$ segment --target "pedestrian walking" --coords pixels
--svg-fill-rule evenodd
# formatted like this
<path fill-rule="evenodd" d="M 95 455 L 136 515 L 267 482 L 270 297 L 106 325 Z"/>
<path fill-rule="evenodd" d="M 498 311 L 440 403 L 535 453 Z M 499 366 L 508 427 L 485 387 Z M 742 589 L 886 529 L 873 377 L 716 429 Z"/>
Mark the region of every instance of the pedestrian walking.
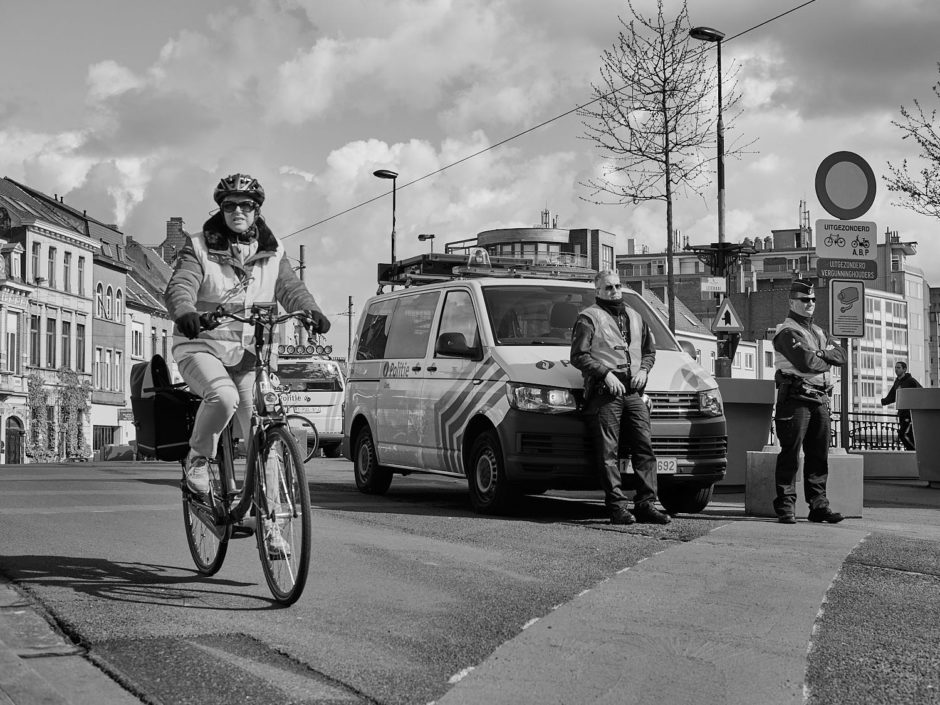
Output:
<path fill-rule="evenodd" d="M 895 403 L 897 391 L 904 388 L 921 388 L 922 386 L 908 371 L 908 364 L 904 361 L 897 361 L 894 367 L 896 378 L 889 392 L 881 401 L 882 407 Z M 906 450 L 915 450 L 911 413 L 909 409 L 901 409 L 897 411 L 898 425 L 898 438 Z"/>
<path fill-rule="evenodd" d="M 776 461 L 775 478 L 776 495 L 773 504 L 780 523 L 795 524 L 795 480 L 798 469 L 798 457 L 801 447 L 804 455 L 804 494 L 810 509 L 808 519 L 812 522 L 838 523 L 844 517 L 830 508 L 826 493 L 830 428 L 831 366 L 843 366 L 847 355 L 836 341 L 813 321 L 816 299 L 812 283 L 798 278 L 791 285 L 789 297 L 789 315 L 777 326 L 774 339 L 777 397 L 775 413 L 775 427 L 781 449 Z"/>
<path fill-rule="evenodd" d="M 619 276 L 615 271 L 601 270 L 595 278 L 596 302 L 578 314 L 573 330 L 570 361 L 583 374 L 586 404 L 584 411 L 605 493 L 605 503 L 612 524 L 632 524 L 636 521 L 659 524 L 670 524 L 670 516 L 658 510 L 653 504 L 657 497 L 656 460 L 651 443 L 651 418 L 643 393 L 649 372 L 655 363 L 655 350 L 648 326 L 637 311 L 625 305 Z M 620 437 L 625 439 L 630 448 L 631 463 L 637 479 L 633 514 L 628 509 L 628 500 L 623 491 L 619 462 Z"/>

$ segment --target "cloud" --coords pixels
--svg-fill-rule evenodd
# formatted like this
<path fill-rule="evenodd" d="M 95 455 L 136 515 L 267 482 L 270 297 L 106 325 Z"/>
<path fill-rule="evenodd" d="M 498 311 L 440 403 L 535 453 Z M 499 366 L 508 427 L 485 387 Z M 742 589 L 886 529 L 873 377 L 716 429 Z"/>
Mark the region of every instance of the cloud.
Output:
<path fill-rule="evenodd" d="M 112 60 L 107 60 L 90 66 L 88 72 L 88 96 L 91 101 L 98 101 L 112 97 L 141 86 L 143 81 L 131 71 Z"/>

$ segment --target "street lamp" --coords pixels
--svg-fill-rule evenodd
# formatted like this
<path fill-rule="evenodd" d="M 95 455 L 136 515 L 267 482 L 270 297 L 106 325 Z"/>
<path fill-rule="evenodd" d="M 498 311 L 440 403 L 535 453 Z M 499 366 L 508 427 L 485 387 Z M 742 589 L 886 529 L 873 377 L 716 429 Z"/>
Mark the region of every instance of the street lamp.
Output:
<path fill-rule="evenodd" d="M 396 224 L 396 182 L 398 173 L 387 169 L 380 169 L 373 172 L 373 175 L 381 179 L 391 179 L 393 183 L 392 192 L 393 200 L 392 213 L 391 248 L 391 262 L 395 263 L 395 246 Z"/>
<path fill-rule="evenodd" d="M 419 234 L 418 237 L 419 241 L 430 241 L 430 252 L 433 253 L 433 241 L 435 238 L 435 234 L 431 233 L 432 234 L 423 234 Z"/>
<path fill-rule="evenodd" d="M 696 27 L 691 29 L 689 33 L 691 38 L 702 41 L 717 43 L 718 95 L 717 147 L 718 213 L 718 242 L 722 244 L 725 240 L 725 191 L 724 168 L 724 131 L 722 115 L 722 79 L 721 56 L 721 42 L 724 37 L 724 33 L 709 27 Z"/>

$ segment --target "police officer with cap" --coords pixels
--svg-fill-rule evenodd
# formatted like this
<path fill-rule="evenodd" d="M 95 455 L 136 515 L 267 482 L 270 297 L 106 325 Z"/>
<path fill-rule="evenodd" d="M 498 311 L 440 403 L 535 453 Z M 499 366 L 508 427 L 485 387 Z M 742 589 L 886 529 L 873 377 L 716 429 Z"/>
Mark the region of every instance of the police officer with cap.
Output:
<path fill-rule="evenodd" d="M 813 284 L 801 278 L 791 283 L 788 316 L 777 328 L 774 338 L 777 395 L 775 426 L 781 449 L 777 458 L 775 476 L 776 495 L 773 505 L 780 523 L 795 524 L 795 479 L 798 468 L 798 456 L 801 446 L 804 454 L 804 494 L 810 508 L 808 521 L 835 523 L 842 521 L 843 516 L 831 510 L 826 493 L 830 428 L 831 367 L 845 365 L 846 353 L 825 331 L 813 322 L 816 300 Z"/>

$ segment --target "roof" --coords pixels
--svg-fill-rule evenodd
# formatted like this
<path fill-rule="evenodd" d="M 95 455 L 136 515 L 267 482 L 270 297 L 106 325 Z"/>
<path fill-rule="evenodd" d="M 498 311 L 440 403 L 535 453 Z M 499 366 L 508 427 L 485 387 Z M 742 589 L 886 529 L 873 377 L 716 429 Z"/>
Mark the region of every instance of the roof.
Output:
<path fill-rule="evenodd" d="M 132 264 L 134 277 L 152 296 L 161 301 L 166 287 L 173 270 L 160 256 L 154 248 L 142 245 L 131 237 L 127 237 L 126 256 Z"/>
<path fill-rule="evenodd" d="M 97 260 L 105 264 L 126 268 L 128 263 L 123 253 L 125 242 L 124 234 L 114 225 L 106 224 L 67 204 L 38 190 L 4 177 L 3 181 L 13 185 L 29 198 L 31 209 L 35 212 L 43 213 L 42 217 L 56 223 L 64 223 L 68 227 L 100 243 L 101 251 L 95 255 Z"/>
<path fill-rule="evenodd" d="M 135 304 L 139 306 L 166 313 L 166 309 L 162 302 L 150 293 L 135 277 L 134 269 L 128 273 L 126 281 L 126 299 L 128 304 Z"/>
<path fill-rule="evenodd" d="M 38 219 L 58 227 L 72 230 L 79 234 L 84 234 L 84 229 L 73 219 L 67 218 L 62 214 L 53 209 L 47 207 L 41 200 L 37 199 L 27 190 L 9 178 L 5 177 L 0 180 L 0 206 L 5 207 L 10 216 L 12 226 L 20 226 L 26 221 Z"/>

